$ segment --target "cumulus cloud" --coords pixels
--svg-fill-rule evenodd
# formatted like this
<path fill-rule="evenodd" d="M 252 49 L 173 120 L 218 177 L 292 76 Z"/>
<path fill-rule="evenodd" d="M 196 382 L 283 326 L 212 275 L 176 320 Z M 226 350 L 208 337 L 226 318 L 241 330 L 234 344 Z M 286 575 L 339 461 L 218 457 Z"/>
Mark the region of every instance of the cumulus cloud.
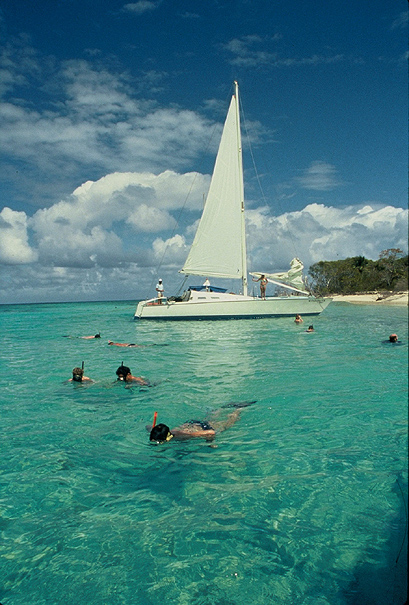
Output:
<path fill-rule="evenodd" d="M 126 71 L 113 73 L 95 59 L 93 63 L 83 60 L 69 60 L 59 63 L 40 57 L 28 45 L 24 48 L 9 47 L 0 52 L 0 69 L 3 85 L 0 89 L 4 100 L 0 107 L 0 125 L 2 132 L 0 150 L 11 162 L 24 162 L 24 172 L 9 169 L 3 164 L 3 178 L 14 183 L 16 188 L 26 193 L 30 186 L 30 196 L 36 198 L 32 189 L 34 183 L 43 200 L 55 198 L 72 188 L 74 182 L 82 182 L 91 175 L 99 176 L 113 171 L 153 171 L 158 173 L 168 169 L 179 171 L 205 150 L 215 124 L 198 113 L 173 106 L 162 108 L 152 101 L 143 97 L 143 93 L 156 86 L 161 74 L 152 71 L 141 75 L 137 82 L 132 81 Z M 41 89 L 41 101 L 34 107 L 23 99 L 33 94 L 38 97 Z"/>
<path fill-rule="evenodd" d="M 4 207 L 0 215 L 0 271 L 8 286 L 7 292 L 0 293 L 0 302 L 17 302 L 27 300 L 60 300 L 144 297 L 152 293 L 152 283 L 159 270 L 170 291 L 179 287 L 178 271 L 184 264 L 202 206 L 202 194 L 209 181 L 209 176 L 192 173 L 180 174 L 166 171 L 157 175 L 150 173 L 112 173 L 94 182 L 89 180 L 76 189 L 70 197 L 47 208 L 39 210 L 31 217 Z M 394 247 L 407 251 L 408 213 L 405 209 L 369 203 L 336 208 L 325 204 L 309 204 L 303 210 L 274 215 L 268 206 L 247 210 L 249 269 L 270 272 L 288 269 L 290 260 L 295 256 L 301 258 L 307 268 L 318 260 L 332 260 L 360 255 L 373 259 L 377 259 L 381 250 Z M 192 206 L 189 199 L 188 221 L 176 223 L 176 219 L 186 202 L 186 190 L 192 188 Z"/>
<path fill-rule="evenodd" d="M 160 238 L 157 238 L 152 244 L 155 256 L 155 260 L 161 264 L 166 262 L 166 266 L 176 266 L 178 269 L 182 267 L 187 256 L 189 248 L 186 244 L 184 237 L 178 234 L 164 241 Z"/>
<path fill-rule="evenodd" d="M 270 272 L 277 269 L 285 269 L 293 256 L 301 258 L 306 267 L 321 260 L 335 260 L 353 256 L 362 255 L 371 259 L 377 259 L 381 250 L 393 247 L 398 247 L 407 252 L 408 210 L 389 206 L 377 207 L 373 205 L 353 205 L 342 208 L 329 207 L 322 204 L 310 204 L 300 211 L 285 213 L 279 216 L 271 216 L 267 207 L 248 211 L 249 250 L 254 270 Z"/>
<path fill-rule="evenodd" d="M 186 201 L 186 193 L 190 190 L 189 204 L 191 209 L 199 209 L 202 205 L 202 195 L 208 189 L 209 177 L 196 173 L 178 174 L 171 171 L 166 171 L 158 175 L 151 173 L 115 173 L 107 175 L 95 182 L 89 181 L 78 187 L 68 199 L 59 202 L 48 208 L 38 210 L 30 220 L 30 226 L 37 243 L 37 251 L 41 262 L 46 265 L 69 267 L 90 267 L 97 265 L 104 267 L 111 267 L 123 262 L 128 262 L 132 255 L 137 256 L 140 242 L 134 234 L 156 234 L 174 229 L 177 221 L 171 212 L 180 209 Z"/>
<path fill-rule="evenodd" d="M 37 254 L 30 246 L 28 242 L 27 219 L 25 212 L 18 212 L 6 207 L 0 212 L 0 262 L 6 264 L 18 264 L 31 263 L 37 260 Z"/>

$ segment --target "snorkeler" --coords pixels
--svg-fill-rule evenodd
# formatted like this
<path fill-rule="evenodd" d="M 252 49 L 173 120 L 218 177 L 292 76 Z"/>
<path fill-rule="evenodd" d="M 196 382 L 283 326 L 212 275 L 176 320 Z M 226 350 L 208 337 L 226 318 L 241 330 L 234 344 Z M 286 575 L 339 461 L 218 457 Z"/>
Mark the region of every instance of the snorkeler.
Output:
<path fill-rule="evenodd" d="M 225 430 L 230 427 L 239 419 L 241 408 L 247 407 L 256 402 L 254 401 L 248 402 L 227 404 L 224 408 L 234 407 L 235 409 L 223 420 L 217 420 L 223 408 L 221 408 L 212 413 L 212 418 L 203 421 L 197 420 L 190 420 L 171 430 L 166 424 L 161 423 L 156 426 L 156 418 L 157 414 L 155 411 L 153 425 L 147 428 L 150 432 L 150 442 L 164 443 L 174 438 L 177 440 L 184 440 L 194 438 L 203 438 L 209 441 L 214 439 L 215 435 Z"/>
<path fill-rule="evenodd" d="M 116 370 L 117 380 L 122 381 L 129 383 L 136 383 L 142 386 L 150 386 L 150 382 L 144 379 L 145 378 L 133 376 L 129 367 L 123 365 L 123 364 Z"/>
<path fill-rule="evenodd" d="M 76 367 L 75 367 L 72 372 L 72 378 L 68 380 L 70 381 L 77 382 L 95 382 L 90 378 L 84 375 L 84 368 Z"/>
<path fill-rule="evenodd" d="M 314 332 L 314 329 L 313 325 L 310 325 L 306 331 L 307 332 Z"/>
<path fill-rule="evenodd" d="M 97 339 L 101 338 L 101 337 L 100 333 L 97 333 L 97 334 L 89 336 L 74 336 L 66 335 L 63 337 L 70 338 L 89 339 Z"/>
<path fill-rule="evenodd" d="M 388 340 L 385 340 L 381 342 L 384 344 L 395 344 L 397 345 L 402 344 L 402 341 L 398 340 L 398 338 L 397 334 L 394 333 L 390 335 Z"/>
<path fill-rule="evenodd" d="M 297 323 L 303 323 L 303 320 L 301 316 L 302 315 L 296 314 L 294 322 Z"/>
<path fill-rule="evenodd" d="M 101 338 L 101 337 L 100 333 L 98 333 L 93 336 L 81 336 L 78 338 L 85 339 L 96 339 Z"/>
<path fill-rule="evenodd" d="M 140 345 L 133 343 L 117 343 L 112 341 L 108 341 L 108 345 L 111 345 L 121 347 L 142 347 L 145 345 Z"/>

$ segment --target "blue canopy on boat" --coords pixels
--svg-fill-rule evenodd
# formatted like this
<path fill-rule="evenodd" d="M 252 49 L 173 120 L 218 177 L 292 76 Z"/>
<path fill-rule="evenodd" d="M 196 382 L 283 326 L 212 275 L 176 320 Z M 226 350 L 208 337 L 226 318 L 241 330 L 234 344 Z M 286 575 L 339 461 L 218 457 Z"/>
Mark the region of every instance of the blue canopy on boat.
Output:
<path fill-rule="evenodd" d="M 222 288 L 211 286 L 209 286 L 208 289 L 209 291 L 214 292 L 218 292 L 223 293 L 227 291 L 227 289 L 226 288 Z M 189 288 L 190 290 L 199 291 L 206 291 L 207 288 L 204 286 L 190 286 Z"/>

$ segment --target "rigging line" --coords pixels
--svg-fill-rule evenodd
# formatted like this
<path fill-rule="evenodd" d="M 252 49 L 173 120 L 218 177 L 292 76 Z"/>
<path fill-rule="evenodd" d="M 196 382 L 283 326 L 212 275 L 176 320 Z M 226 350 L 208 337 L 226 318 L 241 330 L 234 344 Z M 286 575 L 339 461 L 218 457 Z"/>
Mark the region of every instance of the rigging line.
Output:
<path fill-rule="evenodd" d="M 188 191 L 184 201 L 179 211 L 175 220 L 175 225 L 171 233 L 170 239 L 168 237 L 168 242 L 174 237 L 176 230 L 179 226 L 181 216 L 185 209 L 187 203 L 190 196 L 198 175 L 198 171 L 194 171 L 194 177 L 190 187 Z M 211 143 L 214 137 L 218 124 L 218 122 L 215 122 L 206 146 L 203 152 L 205 156 L 208 152 Z M 166 244 L 158 265 L 156 267 L 156 273 L 158 274 L 161 268 L 168 249 L 170 244 Z M 149 291 L 151 291 L 156 278 L 152 276 Z M 187 279 L 184 278 L 183 285 Z"/>
<path fill-rule="evenodd" d="M 243 125 L 245 130 L 247 142 L 248 142 L 249 148 L 254 170 L 256 175 L 256 179 L 258 183 L 264 203 L 268 206 L 268 205 L 262 186 L 258 171 L 256 166 L 248 130 L 242 103 L 241 102 L 241 107 L 243 119 Z M 287 227 L 290 240 L 293 247 L 294 254 L 297 258 L 298 255 L 295 243 L 292 232 L 291 232 L 287 218 L 286 219 Z M 283 209 L 279 201 L 278 202 L 281 211 L 283 215 L 285 214 Z"/>

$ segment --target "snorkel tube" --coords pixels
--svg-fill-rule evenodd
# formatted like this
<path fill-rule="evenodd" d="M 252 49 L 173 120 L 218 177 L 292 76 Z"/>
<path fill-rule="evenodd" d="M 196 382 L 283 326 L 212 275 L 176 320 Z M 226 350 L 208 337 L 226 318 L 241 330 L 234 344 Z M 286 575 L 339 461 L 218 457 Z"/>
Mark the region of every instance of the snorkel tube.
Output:
<path fill-rule="evenodd" d="M 154 414 L 153 420 L 152 429 L 155 427 L 157 418 L 157 411 L 155 411 Z"/>

